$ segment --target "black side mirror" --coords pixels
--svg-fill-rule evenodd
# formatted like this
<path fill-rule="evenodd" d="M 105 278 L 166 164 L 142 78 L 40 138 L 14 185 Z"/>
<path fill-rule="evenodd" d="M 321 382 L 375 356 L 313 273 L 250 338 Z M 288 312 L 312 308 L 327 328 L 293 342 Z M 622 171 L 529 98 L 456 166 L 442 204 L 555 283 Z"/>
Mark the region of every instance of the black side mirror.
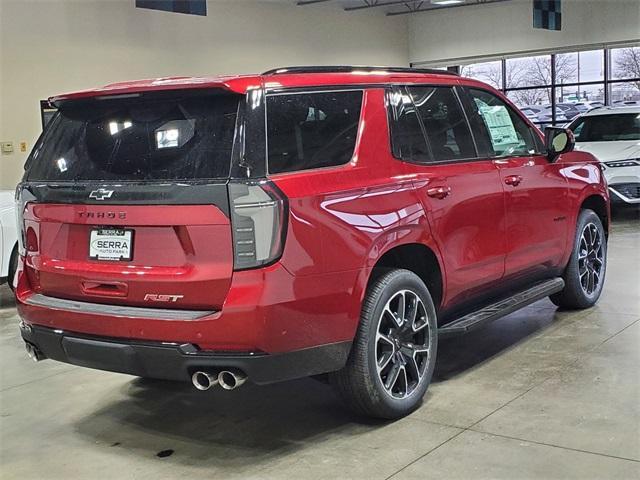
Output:
<path fill-rule="evenodd" d="M 566 128 L 558 127 L 545 127 L 545 144 L 548 158 L 552 162 L 556 160 L 559 155 L 572 151 L 575 145 L 575 138 L 572 131 Z"/>

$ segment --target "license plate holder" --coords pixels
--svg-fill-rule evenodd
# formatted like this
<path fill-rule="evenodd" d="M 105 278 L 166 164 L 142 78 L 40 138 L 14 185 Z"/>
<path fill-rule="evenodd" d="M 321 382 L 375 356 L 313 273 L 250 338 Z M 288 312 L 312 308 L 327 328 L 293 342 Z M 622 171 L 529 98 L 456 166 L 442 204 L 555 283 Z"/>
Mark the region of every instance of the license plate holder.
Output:
<path fill-rule="evenodd" d="M 89 243 L 89 258 L 93 260 L 110 261 L 128 261 L 132 260 L 133 246 L 133 230 L 128 229 L 103 227 L 91 229 Z"/>

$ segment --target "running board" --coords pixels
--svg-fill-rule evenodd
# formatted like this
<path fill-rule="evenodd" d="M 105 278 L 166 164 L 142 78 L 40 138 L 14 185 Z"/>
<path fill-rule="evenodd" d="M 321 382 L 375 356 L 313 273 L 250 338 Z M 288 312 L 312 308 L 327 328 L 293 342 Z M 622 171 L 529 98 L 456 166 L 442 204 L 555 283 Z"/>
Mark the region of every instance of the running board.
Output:
<path fill-rule="evenodd" d="M 525 306 L 562 290 L 565 284 L 563 279 L 559 277 L 538 283 L 527 289 L 516 293 L 504 299 L 477 310 L 446 324 L 438 329 L 439 338 L 464 334 L 520 309 Z"/>

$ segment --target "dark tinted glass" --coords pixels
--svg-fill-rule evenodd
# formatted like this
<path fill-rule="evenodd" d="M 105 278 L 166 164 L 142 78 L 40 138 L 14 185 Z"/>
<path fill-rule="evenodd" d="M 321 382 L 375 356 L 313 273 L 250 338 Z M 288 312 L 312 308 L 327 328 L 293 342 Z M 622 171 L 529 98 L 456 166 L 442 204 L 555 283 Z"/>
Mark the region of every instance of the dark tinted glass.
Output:
<path fill-rule="evenodd" d="M 362 100 L 362 91 L 346 91 L 342 92 L 330 92 L 272 95 L 267 97 L 267 127 L 269 172 L 277 173 L 341 165 L 350 161 L 353 155 L 358 129 Z"/>
<path fill-rule="evenodd" d="M 391 107 L 390 128 L 393 153 L 395 157 L 406 161 L 423 163 L 431 160 L 431 158 L 415 107 L 411 98 L 400 90 L 389 93 L 389 100 Z"/>
<path fill-rule="evenodd" d="M 489 150 L 481 153 L 490 156 L 509 156 L 528 155 L 541 152 L 541 144 L 536 139 L 530 127 L 514 110 L 498 97 L 491 93 L 483 90 L 469 89 L 469 93 L 471 97 L 471 109 L 469 113 L 471 124 L 476 126 L 479 118 L 485 128 L 473 129 L 477 139 L 484 135 L 484 140 L 478 142 L 478 145 L 486 145 Z"/>
<path fill-rule="evenodd" d="M 166 98 L 153 100 L 130 99 L 87 102 L 62 108 L 51 124 L 41 143 L 34 151 L 27 164 L 26 179 L 58 181 L 105 180 L 129 181 L 216 178 L 228 176 L 239 97 L 228 95 L 210 95 L 179 99 Z"/>
<path fill-rule="evenodd" d="M 470 130 L 460 104 L 452 88 L 448 87 L 409 87 L 408 89 L 422 121 L 433 157 L 435 161 L 474 158 L 476 154 Z"/>
<path fill-rule="evenodd" d="M 640 116 L 636 113 L 628 114 L 612 114 L 582 117 L 573 122 L 569 127 L 574 133 L 577 142 L 630 141 L 635 141 L 640 140 Z"/>

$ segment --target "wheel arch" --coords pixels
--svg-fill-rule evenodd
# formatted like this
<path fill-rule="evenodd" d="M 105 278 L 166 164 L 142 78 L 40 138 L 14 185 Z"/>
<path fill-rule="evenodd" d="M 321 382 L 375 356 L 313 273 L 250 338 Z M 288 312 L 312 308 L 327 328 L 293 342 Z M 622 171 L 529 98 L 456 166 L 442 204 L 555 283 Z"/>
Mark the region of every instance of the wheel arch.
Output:
<path fill-rule="evenodd" d="M 609 230 L 610 214 L 608 204 L 606 200 L 600 195 L 596 194 L 593 194 L 588 196 L 581 202 L 579 210 L 590 209 L 594 211 L 598 215 L 603 225 L 606 234 L 608 237 Z"/>
<path fill-rule="evenodd" d="M 444 295 L 444 272 L 439 259 L 434 250 L 428 246 L 422 243 L 407 243 L 394 246 L 387 250 L 379 257 L 371 270 L 367 283 L 367 288 L 386 271 L 396 268 L 409 270 L 418 275 L 428 288 L 437 310 L 440 308 Z"/>

